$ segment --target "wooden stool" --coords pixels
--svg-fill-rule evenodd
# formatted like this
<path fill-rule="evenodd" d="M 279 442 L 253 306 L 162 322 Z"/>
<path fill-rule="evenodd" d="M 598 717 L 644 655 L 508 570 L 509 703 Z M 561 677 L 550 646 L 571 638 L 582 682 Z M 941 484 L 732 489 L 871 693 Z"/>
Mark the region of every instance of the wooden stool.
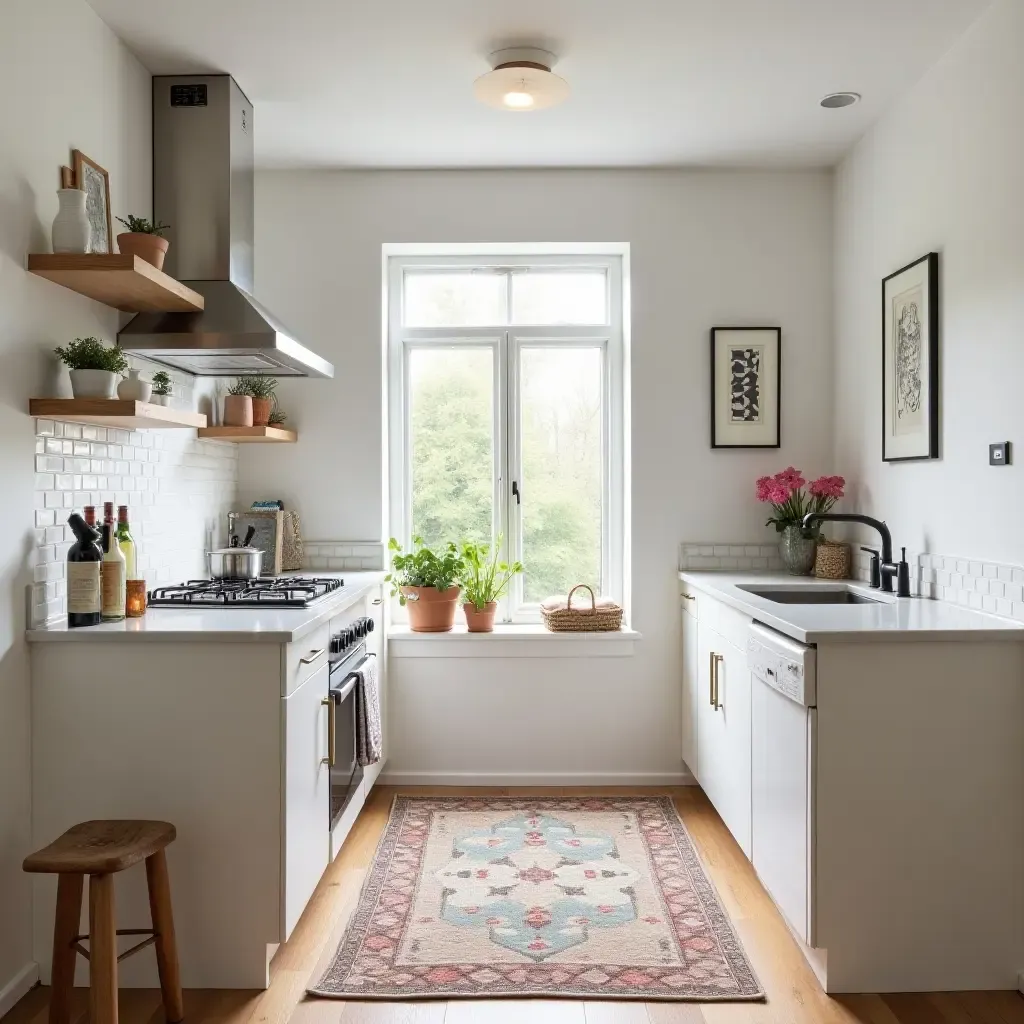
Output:
<path fill-rule="evenodd" d="M 50 845 L 26 857 L 23 867 L 26 872 L 58 874 L 58 888 L 55 918 L 49 1024 L 69 1024 L 77 951 L 90 963 L 90 1024 L 118 1024 L 117 963 L 151 944 L 155 944 L 165 1015 L 172 1024 L 183 1019 L 183 1001 L 171 905 L 169 879 L 164 848 L 177 837 L 175 827 L 167 822 L 132 820 L 94 820 L 75 825 Z M 115 929 L 113 875 L 145 859 L 153 929 Z M 89 874 L 89 935 L 79 934 L 84 875 Z M 148 937 L 119 956 L 116 947 L 116 935 L 144 935 Z M 82 939 L 90 939 L 88 951 L 81 946 Z"/>

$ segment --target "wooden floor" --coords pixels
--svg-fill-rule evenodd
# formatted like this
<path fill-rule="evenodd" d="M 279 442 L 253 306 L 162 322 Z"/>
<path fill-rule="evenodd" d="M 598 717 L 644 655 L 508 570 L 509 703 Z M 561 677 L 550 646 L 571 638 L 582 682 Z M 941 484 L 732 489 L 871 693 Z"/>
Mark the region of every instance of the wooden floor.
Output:
<path fill-rule="evenodd" d="M 861 995 L 831 999 L 824 994 L 747 861 L 700 790 L 696 787 L 632 790 L 494 789 L 471 792 L 516 795 L 608 792 L 612 793 L 671 793 L 769 997 L 764 1004 L 679 1004 L 532 1000 L 395 1003 L 354 1003 L 304 998 L 304 991 L 322 948 L 343 913 L 347 914 L 354 905 L 395 794 L 456 794 L 466 790 L 375 788 L 339 856 L 323 878 L 289 942 L 280 949 L 272 965 L 272 982 L 266 993 L 192 990 L 184 993 L 187 1024 L 460 1024 L 833 1024 L 1024 1024 L 1024 998 L 1016 992 Z M 123 990 L 120 994 L 120 1024 L 161 1024 L 163 1019 L 158 990 Z M 23 999 L 4 1020 L 4 1024 L 46 1024 L 48 989 L 38 987 Z M 77 990 L 79 1024 L 84 1024 L 86 990 Z"/>

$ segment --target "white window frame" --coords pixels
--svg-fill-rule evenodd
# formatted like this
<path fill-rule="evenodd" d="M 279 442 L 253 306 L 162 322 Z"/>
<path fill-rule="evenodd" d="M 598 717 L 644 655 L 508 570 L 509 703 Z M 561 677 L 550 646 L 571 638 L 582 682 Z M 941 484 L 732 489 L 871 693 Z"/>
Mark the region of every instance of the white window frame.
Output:
<path fill-rule="evenodd" d="M 628 256 L 623 246 L 608 246 L 602 252 L 588 246 L 523 248 L 515 245 L 481 252 L 465 245 L 424 247 L 391 245 L 384 247 L 384 323 L 386 374 L 388 533 L 407 547 L 411 541 L 411 479 L 409 398 L 407 388 L 409 352 L 436 344 L 491 348 L 494 360 L 493 435 L 496 455 L 493 488 L 493 535 L 504 534 L 503 558 L 520 558 L 522 539 L 520 505 L 512 494 L 511 481 L 520 481 L 518 359 L 521 349 L 546 345 L 600 347 L 603 353 L 602 434 L 602 591 L 628 608 L 628 477 L 626 433 L 628 428 L 627 288 Z M 475 327 L 408 327 L 403 324 L 403 279 L 407 270 L 444 272 L 469 269 L 510 271 L 549 270 L 604 270 L 608 283 L 608 322 L 601 325 L 494 325 Z M 533 623 L 539 621 L 539 606 L 522 602 L 522 578 L 517 578 L 499 609 L 498 622 Z M 508 314 L 511 318 L 511 273 L 509 277 Z M 395 614 L 399 622 L 405 618 L 396 601 Z"/>

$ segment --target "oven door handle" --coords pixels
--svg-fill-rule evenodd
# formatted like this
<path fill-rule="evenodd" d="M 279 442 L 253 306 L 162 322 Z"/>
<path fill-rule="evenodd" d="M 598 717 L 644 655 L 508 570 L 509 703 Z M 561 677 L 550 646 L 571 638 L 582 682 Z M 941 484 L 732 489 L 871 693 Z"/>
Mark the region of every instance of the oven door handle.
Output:
<path fill-rule="evenodd" d="M 327 728 L 328 751 L 327 756 L 322 758 L 320 763 L 326 765 L 330 768 L 334 768 L 336 761 L 336 724 L 334 711 L 336 703 L 334 692 L 329 692 L 327 696 L 322 699 L 321 704 L 327 707 L 328 711 Z"/>
<path fill-rule="evenodd" d="M 338 687 L 331 689 L 330 694 L 333 701 L 337 704 L 341 704 L 352 692 L 357 682 L 357 674 L 354 672 L 347 675 L 344 683 Z"/>

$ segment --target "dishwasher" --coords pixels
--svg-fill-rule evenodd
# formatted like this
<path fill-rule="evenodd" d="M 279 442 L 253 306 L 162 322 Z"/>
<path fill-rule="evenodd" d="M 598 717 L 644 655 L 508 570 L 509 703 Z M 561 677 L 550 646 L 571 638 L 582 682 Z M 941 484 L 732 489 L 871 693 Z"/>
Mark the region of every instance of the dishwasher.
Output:
<path fill-rule="evenodd" d="M 814 857 L 816 726 L 816 651 L 756 622 L 750 626 L 747 648 L 748 666 L 751 673 L 751 754 L 752 863 L 761 881 L 799 938 L 812 947 L 814 943 Z"/>

